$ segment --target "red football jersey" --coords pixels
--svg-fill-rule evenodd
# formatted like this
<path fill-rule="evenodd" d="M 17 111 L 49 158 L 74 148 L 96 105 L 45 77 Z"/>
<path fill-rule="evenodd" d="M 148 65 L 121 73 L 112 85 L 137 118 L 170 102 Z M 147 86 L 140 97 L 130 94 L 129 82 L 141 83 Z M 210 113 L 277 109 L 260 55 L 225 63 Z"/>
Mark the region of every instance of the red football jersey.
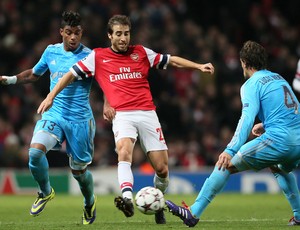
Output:
<path fill-rule="evenodd" d="M 85 58 L 74 65 L 71 69 L 72 73 L 79 78 L 95 77 L 111 106 L 118 111 L 139 110 L 155 110 L 155 106 L 152 97 L 148 80 L 148 73 L 150 68 L 155 67 L 159 69 L 166 69 L 168 64 L 170 55 L 157 53 L 152 50 L 140 45 L 133 46 L 129 46 L 128 51 L 123 53 L 116 53 L 110 48 L 97 48 Z"/>

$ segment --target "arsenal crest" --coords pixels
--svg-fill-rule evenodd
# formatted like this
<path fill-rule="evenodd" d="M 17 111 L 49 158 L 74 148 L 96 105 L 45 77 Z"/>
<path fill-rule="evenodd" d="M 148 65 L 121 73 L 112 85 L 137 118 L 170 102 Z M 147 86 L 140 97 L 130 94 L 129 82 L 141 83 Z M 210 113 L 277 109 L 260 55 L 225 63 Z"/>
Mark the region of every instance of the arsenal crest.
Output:
<path fill-rule="evenodd" d="M 138 61 L 139 57 L 140 56 L 136 53 L 132 53 L 130 56 L 133 61 Z"/>

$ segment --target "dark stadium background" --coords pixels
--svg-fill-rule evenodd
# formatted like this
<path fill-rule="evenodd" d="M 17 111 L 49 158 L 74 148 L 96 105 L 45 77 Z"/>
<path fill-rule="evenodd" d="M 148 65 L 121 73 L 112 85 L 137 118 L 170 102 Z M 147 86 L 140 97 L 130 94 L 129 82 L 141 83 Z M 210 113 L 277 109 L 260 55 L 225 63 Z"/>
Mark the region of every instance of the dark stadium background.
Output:
<path fill-rule="evenodd" d="M 299 17 L 300 1 L 278 0 L 255 1 L 251 0 L 206 1 L 202 0 L 114 0 L 53 0 L 0 0 L 0 75 L 14 75 L 26 69 L 33 67 L 48 44 L 61 42 L 59 31 L 59 20 L 63 10 L 75 10 L 81 13 L 84 23 L 83 43 L 91 48 L 108 45 L 106 26 L 108 18 L 114 14 L 128 14 L 132 21 L 132 43 L 140 43 L 159 52 L 182 56 L 201 63 L 212 62 L 216 69 L 214 76 L 207 76 L 198 72 L 170 69 L 166 71 L 151 70 L 150 79 L 152 91 L 169 149 L 169 163 L 171 168 L 178 167 L 188 170 L 194 171 L 203 166 L 211 166 L 220 152 L 230 140 L 240 115 L 241 103 L 240 105 L 239 89 L 243 81 L 238 55 L 239 50 L 244 41 L 252 39 L 264 45 L 270 54 L 269 59 L 270 69 L 281 74 L 291 83 L 295 74 L 297 62 L 300 55 L 300 36 Z M 35 123 L 38 118 L 35 110 L 49 91 L 48 76 L 44 76 L 38 83 L 24 85 L 0 86 L 0 167 L 27 168 L 29 145 Z M 110 125 L 102 120 L 102 93 L 95 83 L 91 95 L 91 102 L 97 124 L 97 134 L 95 140 L 95 156 L 92 166 L 97 167 L 116 165 L 117 159 Z M 51 151 L 48 155 L 50 167 L 62 167 L 68 164 L 64 149 L 59 152 Z M 135 151 L 133 167 L 148 170 L 144 155 L 137 144 Z"/>

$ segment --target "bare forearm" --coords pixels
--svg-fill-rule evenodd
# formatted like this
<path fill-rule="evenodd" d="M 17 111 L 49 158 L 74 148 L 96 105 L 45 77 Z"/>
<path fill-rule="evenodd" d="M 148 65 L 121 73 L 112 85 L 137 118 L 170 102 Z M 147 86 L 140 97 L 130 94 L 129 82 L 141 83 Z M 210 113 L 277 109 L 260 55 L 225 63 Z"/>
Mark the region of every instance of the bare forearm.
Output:
<path fill-rule="evenodd" d="M 171 56 L 169 60 L 169 65 L 179 68 L 182 68 L 199 70 L 206 73 L 213 74 L 214 72 L 214 67 L 211 63 L 207 63 L 203 64 L 198 63 L 188 60 L 187 59 L 176 56 Z"/>
<path fill-rule="evenodd" d="M 6 85 L 15 84 L 22 84 L 31 83 L 36 81 L 39 79 L 38 76 L 37 76 L 32 73 L 32 69 L 28 69 L 16 75 L 10 76 L 6 76 L 4 75 L 0 76 L 0 84 Z"/>
<path fill-rule="evenodd" d="M 171 55 L 169 64 L 172 66 L 179 68 L 184 68 L 197 69 L 197 67 L 199 64 L 183 58 L 176 56 L 172 56 Z"/>
<path fill-rule="evenodd" d="M 38 80 L 38 76 L 37 76 L 32 73 L 32 69 L 27 69 L 29 70 L 26 70 L 16 75 L 17 79 L 16 85 L 17 84 L 23 84 L 30 83 L 34 82 Z"/>

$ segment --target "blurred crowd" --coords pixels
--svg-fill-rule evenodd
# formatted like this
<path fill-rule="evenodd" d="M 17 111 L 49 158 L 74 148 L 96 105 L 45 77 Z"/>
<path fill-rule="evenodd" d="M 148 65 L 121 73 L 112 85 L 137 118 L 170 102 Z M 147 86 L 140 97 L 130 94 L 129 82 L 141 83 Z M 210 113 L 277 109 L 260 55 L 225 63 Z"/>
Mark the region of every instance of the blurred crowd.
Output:
<path fill-rule="evenodd" d="M 212 62 L 216 70 L 214 76 L 188 70 L 170 69 L 166 71 L 151 70 L 149 79 L 158 114 L 169 149 L 169 168 L 179 167 L 192 171 L 199 170 L 203 167 L 213 165 L 219 154 L 230 141 L 240 116 L 241 106 L 239 91 L 244 81 L 239 59 L 239 50 L 245 40 L 252 39 L 264 45 L 269 53 L 269 69 L 279 73 L 291 83 L 294 77 L 300 52 L 299 1 L 283 0 L 264 0 L 258 1 L 252 0 L 210 1 L 196 0 L 25 0 L 0 0 L 0 75 L 14 75 L 35 65 L 47 45 L 62 42 L 59 32 L 61 13 L 66 10 L 78 11 L 83 16 L 84 32 L 82 43 L 91 48 L 108 46 L 106 27 L 108 19 L 115 14 L 126 14 L 132 19 L 132 44 L 141 44 L 158 52 L 181 56 L 200 63 Z M 49 91 L 48 73 L 35 84 L 0 86 L 0 167 L 27 167 L 29 146 L 35 122 L 40 117 L 36 113 L 38 106 Z M 104 121 L 102 117 L 103 99 L 101 89 L 94 83 L 90 99 L 97 125 L 93 167 L 106 167 L 117 164 L 117 157 L 110 123 Z M 50 151 L 47 155 L 51 167 L 62 167 L 68 164 L 64 146 L 61 151 Z M 137 142 L 134 154 L 133 167 L 148 170 L 145 155 Z"/>

